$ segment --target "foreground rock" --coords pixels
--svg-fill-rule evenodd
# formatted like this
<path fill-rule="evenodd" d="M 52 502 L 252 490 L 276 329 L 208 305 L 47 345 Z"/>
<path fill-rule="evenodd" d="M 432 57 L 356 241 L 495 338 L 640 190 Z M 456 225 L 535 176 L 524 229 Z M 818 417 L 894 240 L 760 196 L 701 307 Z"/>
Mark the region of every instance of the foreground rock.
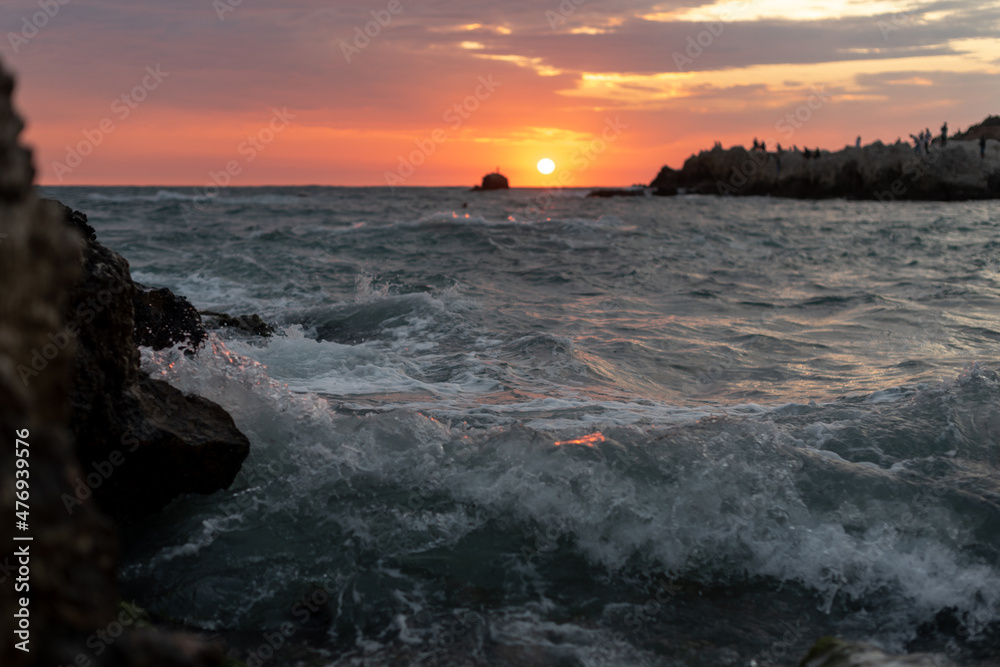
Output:
<path fill-rule="evenodd" d="M 84 473 L 66 504 L 71 509 L 92 495 L 106 513 L 117 519 L 132 518 L 154 512 L 179 495 L 192 492 L 206 494 L 229 487 L 249 452 L 249 441 L 237 429 L 230 416 L 220 406 L 197 396 L 187 396 L 168 384 L 140 371 L 136 340 L 162 349 L 188 337 L 199 342 L 205 335 L 198 314 L 188 302 L 166 291 L 138 287 L 131 279 L 128 263 L 122 256 L 97 242 L 92 230 L 83 245 L 80 277 L 71 290 L 61 312 L 68 336 L 74 338 L 77 346 L 71 396 L 71 427 Z M 55 202 L 49 203 L 54 215 L 60 215 L 68 226 L 79 229 L 86 217 Z M 147 325 L 135 329 L 135 303 L 144 308 Z"/>
<path fill-rule="evenodd" d="M 890 655 L 871 645 L 859 643 L 850 643 L 834 638 L 825 638 L 818 641 L 801 663 L 799 667 L 953 667 L 954 663 L 944 655 L 916 654 L 901 656 Z"/>
<path fill-rule="evenodd" d="M 986 157 L 980 158 L 979 142 L 950 140 L 945 147 L 931 146 L 929 153 L 916 154 L 912 147 L 901 143 L 886 145 L 879 142 L 860 148 L 848 148 L 835 152 L 822 151 L 815 157 L 796 151 L 772 152 L 748 151 L 742 147 L 723 149 L 720 145 L 689 158 L 680 171 L 665 166 L 651 184 L 655 194 L 667 196 L 682 193 L 733 195 L 767 195 L 798 198 L 818 198 L 841 197 L 856 199 L 897 200 L 945 200 L 990 199 L 1000 197 L 1000 159 L 994 149 L 997 142 L 989 140 Z"/>
<path fill-rule="evenodd" d="M 507 178 L 498 172 L 494 172 L 483 177 L 482 184 L 472 188 L 473 191 L 485 191 L 509 189 L 509 183 Z"/>
<path fill-rule="evenodd" d="M 20 611 L 19 595 L 0 595 L 0 609 L 7 632 L 0 648 L 0 663 L 6 667 L 89 665 L 96 667 L 138 667 L 144 665 L 171 667 L 214 667 L 222 664 L 222 652 L 186 635 L 170 635 L 151 628 L 135 631 L 130 617 L 123 618 L 114 581 L 117 546 L 112 524 L 89 503 L 68 512 L 61 498 L 72 493 L 73 481 L 84 474 L 75 458 L 68 422 L 71 413 L 69 400 L 76 342 L 65 334 L 65 298 L 81 274 L 81 235 L 67 229 L 56 210 L 42 205 L 32 190 L 33 171 L 29 153 L 16 143 L 22 124 L 11 108 L 12 81 L 0 65 L 0 429 L 6 440 L 0 451 L 0 469 L 11 475 L 0 486 L 4 543 L 11 546 L 16 496 L 13 475 L 17 449 L 30 451 L 29 528 L 18 535 L 34 538 L 27 546 L 30 552 L 29 631 L 25 652 L 15 646 L 24 639 L 14 634 L 14 615 Z M 118 636 L 106 644 L 95 633 L 111 630 Z M 32 369 L 32 363 L 43 369 L 36 375 L 22 375 L 18 367 Z M 14 438 L 19 431 L 27 445 L 15 447 Z M 117 622 L 130 627 L 123 633 L 113 628 Z M 9 555 L 4 570 L 13 563 Z"/>

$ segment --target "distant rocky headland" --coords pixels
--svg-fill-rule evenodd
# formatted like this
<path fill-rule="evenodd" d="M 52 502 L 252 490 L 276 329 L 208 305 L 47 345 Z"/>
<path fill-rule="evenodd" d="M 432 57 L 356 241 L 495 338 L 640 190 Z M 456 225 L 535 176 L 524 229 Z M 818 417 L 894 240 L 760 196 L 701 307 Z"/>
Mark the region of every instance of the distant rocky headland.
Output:
<path fill-rule="evenodd" d="M 741 146 L 724 149 L 720 144 L 687 159 L 680 171 L 665 166 L 650 184 L 653 194 L 664 196 L 688 193 L 742 196 L 761 195 L 796 198 L 844 198 L 885 201 L 902 200 L 959 200 L 1000 198 L 1000 116 L 990 116 L 981 123 L 944 140 L 945 135 L 908 144 L 899 140 L 891 145 L 879 141 L 863 146 L 850 146 L 838 151 L 785 149 L 759 147 L 749 150 Z"/>

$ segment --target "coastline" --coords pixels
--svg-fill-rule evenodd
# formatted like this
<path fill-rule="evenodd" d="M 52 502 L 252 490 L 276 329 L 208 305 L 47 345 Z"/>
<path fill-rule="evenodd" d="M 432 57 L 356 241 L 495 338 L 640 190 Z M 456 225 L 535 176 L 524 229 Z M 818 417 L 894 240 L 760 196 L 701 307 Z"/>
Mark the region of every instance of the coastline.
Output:
<path fill-rule="evenodd" d="M 978 142 L 969 140 L 951 140 L 944 146 L 933 144 L 921 151 L 900 142 L 888 145 L 878 142 L 862 147 L 848 147 L 834 152 L 817 150 L 808 154 L 795 150 L 774 151 L 748 150 L 741 146 L 724 149 L 719 145 L 690 157 L 678 171 L 665 165 L 650 184 L 654 195 L 669 196 L 687 193 L 729 196 L 769 196 L 808 199 L 843 198 L 887 202 L 899 200 L 927 200 L 950 201 L 1000 198 L 1000 141 L 989 139 L 982 158 Z"/>

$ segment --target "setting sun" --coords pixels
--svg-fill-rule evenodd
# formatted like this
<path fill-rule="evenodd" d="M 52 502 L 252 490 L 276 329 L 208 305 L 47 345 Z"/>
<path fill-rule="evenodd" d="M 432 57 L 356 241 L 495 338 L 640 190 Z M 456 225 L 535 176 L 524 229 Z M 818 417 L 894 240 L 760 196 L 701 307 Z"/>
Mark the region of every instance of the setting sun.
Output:
<path fill-rule="evenodd" d="M 545 158 L 538 162 L 537 167 L 539 172 L 546 175 L 550 174 L 555 170 L 555 163 L 551 159 Z"/>

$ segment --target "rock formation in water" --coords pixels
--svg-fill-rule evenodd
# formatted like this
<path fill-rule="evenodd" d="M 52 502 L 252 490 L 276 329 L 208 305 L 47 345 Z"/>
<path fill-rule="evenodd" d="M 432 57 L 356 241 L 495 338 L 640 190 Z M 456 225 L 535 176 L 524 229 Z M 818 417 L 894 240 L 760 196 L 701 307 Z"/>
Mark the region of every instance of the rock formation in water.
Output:
<path fill-rule="evenodd" d="M 997 141 L 989 140 L 986 157 L 980 157 L 979 141 L 949 140 L 946 147 L 932 145 L 929 151 L 917 153 L 912 146 L 901 143 L 886 145 L 878 142 L 862 147 L 850 147 L 834 152 L 816 150 L 807 154 L 799 151 L 767 152 L 759 150 L 748 151 L 742 147 L 724 149 L 719 146 L 690 157 L 679 171 L 665 166 L 651 183 L 655 194 L 668 196 L 683 193 L 731 195 L 767 195 L 798 198 L 820 198 L 839 197 L 885 201 L 900 200 L 955 200 L 1000 198 L 1000 157 L 995 149 Z"/>
<path fill-rule="evenodd" d="M 182 343 L 192 350 L 200 346 L 207 336 L 198 312 L 186 298 L 174 294 L 167 288 L 154 288 L 135 283 L 136 288 L 133 301 L 134 319 L 133 338 L 135 345 L 160 350 Z"/>
<path fill-rule="evenodd" d="M 640 188 L 636 187 L 630 188 L 605 188 L 592 190 L 587 195 L 588 198 L 602 198 L 625 197 L 641 197 L 649 194 L 648 190 L 644 187 Z"/>
<path fill-rule="evenodd" d="M 494 172 L 484 176 L 481 185 L 473 187 L 472 191 L 483 191 L 509 189 L 509 183 L 507 178 L 498 172 Z"/>
<path fill-rule="evenodd" d="M 92 494 L 103 510 L 114 518 L 132 518 L 158 510 L 175 497 L 185 493 L 210 493 L 230 486 L 249 451 L 249 442 L 221 407 L 201 397 L 187 396 L 167 383 L 153 379 L 140 370 L 137 341 L 162 348 L 189 337 L 192 346 L 206 336 L 197 313 L 189 303 L 165 290 L 141 289 L 131 279 L 128 263 L 122 256 L 98 243 L 92 231 L 82 246 L 81 274 L 63 305 L 62 314 L 68 336 L 76 340 L 76 350 L 71 399 L 72 411 L 70 423 L 76 443 L 78 456 L 85 473 L 74 494 L 77 503 Z M 87 218 L 55 202 L 49 208 L 61 214 L 66 225 L 77 228 Z M 136 304 L 140 305 L 145 324 L 135 328 Z M 88 483 L 92 473 L 101 477 L 99 483 Z"/>
<path fill-rule="evenodd" d="M 251 336 L 266 337 L 271 337 L 276 331 L 275 327 L 265 321 L 256 313 L 248 315 L 237 316 L 211 311 L 201 311 L 200 315 L 207 319 L 203 320 L 207 327 L 215 329 L 225 329 Z"/>
<path fill-rule="evenodd" d="M 0 65 L 0 435 L 0 469 L 5 477 L 0 487 L 3 544 L 28 551 L 30 573 L 26 591 L 11 595 L 17 570 L 13 555 L 5 556 L 1 578 L 7 594 L 0 596 L 0 613 L 8 630 L 0 648 L 0 664 L 11 667 L 87 664 L 97 667 L 137 667 L 144 664 L 168 667 L 209 667 L 222 665 L 222 652 L 188 636 L 168 634 L 151 628 L 137 630 L 134 616 L 119 604 L 114 580 L 117 546 L 113 525 L 90 502 L 67 509 L 63 499 L 73 494 L 74 482 L 87 474 L 76 458 L 70 423 L 75 407 L 70 400 L 74 375 L 81 367 L 77 360 L 91 340 L 69 335 L 64 317 L 70 305 L 69 295 L 80 292 L 80 282 L 89 271 L 113 280 L 112 268 L 98 264 L 85 267 L 83 238 L 60 219 L 60 211 L 39 201 L 32 187 L 33 173 L 30 155 L 17 141 L 23 125 L 11 107 L 12 79 Z M 28 525 L 18 536 L 32 536 L 31 542 L 14 543 L 16 488 L 14 470 L 27 470 L 27 511 L 16 519 Z M 107 331 L 107 337 L 122 356 L 126 337 L 131 346 L 131 331 Z M 14 621 L 22 597 L 28 602 L 27 619 Z M 93 365 L 89 368 L 100 375 L 121 373 Z M 15 621 L 24 629 L 22 638 L 12 633 Z M 16 459 L 28 461 L 27 469 L 16 464 Z M 17 648 L 25 636 L 27 652 Z M 27 450 L 27 458 L 15 453 Z"/>

